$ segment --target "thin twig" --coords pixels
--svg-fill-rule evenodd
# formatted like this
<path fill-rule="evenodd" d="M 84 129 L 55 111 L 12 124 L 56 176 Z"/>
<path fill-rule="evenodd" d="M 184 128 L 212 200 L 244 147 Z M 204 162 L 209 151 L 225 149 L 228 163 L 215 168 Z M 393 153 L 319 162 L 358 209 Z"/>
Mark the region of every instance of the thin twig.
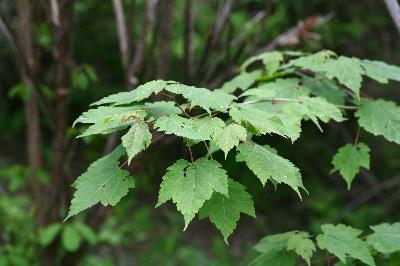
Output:
<path fill-rule="evenodd" d="M 193 155 L 192 151 L 190 146 L 188 146 L 189 153 L 192 164 L 194 162 Z"/>
<path fill-rule="evenodd" d="M 129 54 L 129 43 L 127 29 L 125 20 L 125 16 L 123 8 L 123 5 L 121 0 L 112 0 L 115 15 L 117 32 L 118 34 L 119 44 L 122 64 L 126 74 L 126 72 L 128 68 Z"/>
<path fill-rule="evenodd" d="M 358 144 L 360 132 L 360 127 L 358 127 L 355 138 L 354 145 L 355 146 Z"/>
<path fill-rule="evenodd" d="M 206 142 L 207 141 L 203 141 L 204 144 L 211 159 L 213 159 L 212 155 Z"/>

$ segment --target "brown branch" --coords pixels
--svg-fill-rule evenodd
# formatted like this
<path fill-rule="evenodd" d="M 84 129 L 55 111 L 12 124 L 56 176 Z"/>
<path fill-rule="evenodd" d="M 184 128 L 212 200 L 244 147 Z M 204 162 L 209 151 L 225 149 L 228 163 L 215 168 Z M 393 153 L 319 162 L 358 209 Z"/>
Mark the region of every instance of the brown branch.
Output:
<path fill-rule="evenodd" d="M 1 15 L 0 16 L 0 31 L 3 35 L 6 41 L 9 45 L 10 47 L 17 56 L 17 59 L 20 59 L 20 57 L 17 44 L 8 27 Z"/>
<path fill-rule="evenodd" d="M 42 157 L 40 145 L 41 141 L 41 137 L 39 117 L 39 113 L 37 103 L 37 93 L 33 93 L 26 102 L 25 107 L 26 132 L 27 142 L 27 148 L 30 182 L 33 193 L 33 198 L 35 202 L 37 214 L 37 222 L 40 227 L 44 226 L 45 222 L 45 216 L 43 202 L 43 196 L 41 192 L 41 187 L 37 179 L 37 172 L 42 166 Z M 31 10 L 30 0 L 17 0 L 18 23 L 18 38 L 21 58 L 28 64 L 20 64 L 19 69 L 22 83 L 32 88 L 34 85 L 33 80 L 29 73 L 32 72 L 34 64 L 34 57 L 33 52 Z"/>
<path fill-rule="evenodd" d="M 136 46 L 135 53 L 131 63 L 129 67 L 127 78 L 128 78 L 128 87 L 136 85 L 137 81 L 137 77 L 136 76 L 141 69 L 142 68 L 144 51 L 145 47 L 146 40 L 148 35 L 151 21 L 151 19 L 154 15 L 154 11 L 155 7 L 152 0 L 143 1 L 143 16 L 140 36 Z"/>
<path fill-rule="evenodd" d="M 128 68 L 129 56 L 129 43 L 127 29 L 125 20 L 125 16 L 123 8 L 123 5 L 121 0 L 112 0 L 113 7 L 116 21 L 116 26 L 118 35 L 119 45 L 121 55 L 121 59 L 124 70 L 126 72 Z"/>
<path fill-rule="evenodd" d="M 173 0 L 162 0 L 162 14 L 163 14 L 161 27 L 160 50 L 159 59 L 157 67 L 157 78 L 165 78 L 167 72 L 170 54 L 171 42 L 172 21 L 173 13 Z"/>
<path fill-rule="evenodd" d="M 285 32 L 281 34 L 272 41 L 263 47 L 258 49 L 251 54 L 256 55 L 265 52 L 269 51 L 285 46 L 298 44 L 302 39 L 308 39 L 314 37 L 311 33 L 312 30 L 317 27 L 324 24 L 332 18 L 333 14 L 329 14 L 325 16 L 311 16 L 307 18 L 307 19 L 303 21 L 299 21 L 297 25 L 291 28 Z"/>
<path fill-rule="evenodd" d="M 398 31 L 400 34 L 400 8 L 399 4 L 397 0 L 385 0 L 385 3 L 387 8 Z"/>

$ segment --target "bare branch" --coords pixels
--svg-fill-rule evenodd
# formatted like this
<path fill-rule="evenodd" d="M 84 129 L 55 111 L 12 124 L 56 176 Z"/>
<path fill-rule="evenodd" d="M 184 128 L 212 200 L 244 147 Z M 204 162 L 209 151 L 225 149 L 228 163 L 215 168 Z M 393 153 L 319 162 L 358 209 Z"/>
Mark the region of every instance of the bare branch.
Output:
<path fill-rule="evenodd" d="M 122 64 L 125 71 L 128 69 L 129 53 L 129 46 L 127 30 L 125 19 L 125 17 L 123 7 L 121 0 L 112 0 L 115 15 L 117 31 L 119 40 L 119 44 Z"/>
<path fill-rule="evenodd" d="M 397 0 L 385 0 L 386 5 L 389 12 L 397 29 L 399 32 L 400 34 L 400 8 L 399 4 Z"/>
<path fill-rule="evenodd" d="M 58 0 L 52 0 L 50 1 L 51 9 L 51 20 L 53 24 L 55 27 L 59 27 L 60 26 L 59 9 L 59 5 Z"/>
<path fill-rule="evenodd" d="M 161 25 L 161 29 L 160 50 L 159 59 L 157 67 L 157 78 L 165 78 L 166 73 L 167 73 L 169 57 L 170 53 L 171 41 L 172 19 L 173 13 L 173 0 L 165 0 L 161 2 L 163 3 L 162 10 L 163 17 L 162 18 L 163 22 Z"/>
<path fill-rule="evenodd" d="M 129 68 L 128 74 L 128 78 L 129 86 L 135 85 L 137 82 L 136 74 L 140 71 L 143 61 L 144 50 L 147 37 L 152 19 L 154 16 L 154 12 L 157 1 L 153 0 L 143 1 L 143 17 L 140 37 L 136 46 L 135 53 Z"/>
<path fill-rule="evenodd" d="M 310 32 L 315 28 L 325 23 L 330 20 L 334 16 L 331 14 L 329 14 L 325 16 L 309 16 L 306 20 L 298 22 L 298 24 L 280 35 L 268 44 L 265 46 L 255 51 L 252 55 L 256 55 L 264 52 L 273 50 L 279 47 L 298 44 L 302 39 L 308 39 L 317 37 Z"/>

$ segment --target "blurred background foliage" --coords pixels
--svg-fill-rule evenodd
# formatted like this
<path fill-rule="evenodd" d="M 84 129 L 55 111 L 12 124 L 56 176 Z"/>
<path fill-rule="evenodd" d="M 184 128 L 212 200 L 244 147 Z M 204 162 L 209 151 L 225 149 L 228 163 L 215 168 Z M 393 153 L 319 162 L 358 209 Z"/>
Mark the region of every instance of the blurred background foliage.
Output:
<path fill-rule="evenodd" d="M 399 221 L 400 147 L 363 132 L 360 138 L 372 148 L 371 171 L 364 170 L 354 183 L 351 191 L 347 191 L 344 181 L 336 174 L 330 175 L 331 159 L 338 147 L 353 141 L 356 129 L 351 118 L 344 126 L 331 123 L 325 127 L 323 135 L 316 128 L 305 122 L 302 137 L 292 145 L 289 141 L 277 137 L 259 138 L 260 143 L 269 143 L 300 168 L 309 194 L 301 202 L 287 187 L 282 186 L 276 191 L 270 186 L 263 188 L 255 177 L 242 165 L 234 163 L 234 156 L 230 153 L 224 165 L 229 174 L 245 185 L 255 201 L 257 220 L 243 216 L 227 247 L 216 229 L 207 221 L 196 221 L 183 233 L 183 220 L 172 205 L 155 209 L 160 180 L 167 167 L 177 158 L 187 157 L 187 151 L 174 140 L 166 138 L 140 157 L 129 169 L 137 181 L 137 185 L 122 202 L 112 209 L 102 207 L 64 223 L 66 202 L 62 203 L 57 217 L 39 228 L 35 218 L 37 207 L 32 200 L 26 151 L 26 127 L 24 105 L 34 89 L 22 83 L 13 51 L 1 35 L 0 46 L 0 265 L 45 265 L 46 249 L 50 249 L 54 259 L 49 265 L 242 265 L 254 258 L 252 247 L 264 235 L 298 229 L 318 233 L 320 224 L 342 222 L 365 230 L 370 224 Z M 310 51 L 330 49 L 340 54 L 384 61 L 400 65 L 399 36 L 382 0 L 354 1 L 330 0 L 252 0 L 234 1 L 223 32 L 202 61 L 215 22 L 225 1 L 193 1 L 193 22 L 191 32 L 191 73 L 186 73 L 184 41 L 186 0 L 168 1 L 149 1 L 155 5 L 145 42 L 142 67 L 135 76 L 139 84 L 159 77 L 207 87 L 218 87 L 235 73 L 225 74 L 225 70 L 234 69 L 257 49 L 268 45 L 280 35 L 308 18 L 318 15 L 330 18 L 293 44 L 288 43 L 276 48 Z M 103 96 L 127 89 L 126 76 L 122 67 L 112 1 L 74 0 L 73 4 L 72 39 L 72 54 L 68 62 L 68 80 L 69 90 L 66 138 L 67 146 L 64 163 L 65 181 L 61 189 L 70 196 L 72 182 L 90 163 L 102 155 L 106 137 L 75 139 L 80 129 L 71 127 L 73 120 L 93 102 Z M 54 40 L 51 23 L 39 13 L 32 24 L 33 40 L 41 54 L 40 67 L 35 86 L 50 103 L 56 98 L 54 80 L 56 65 L 52 58 Z M 54 155 L 51 141 L 55 124 L 43 103 L 39 101 L 41 137 L 41 153 L 43 165 L 36 175 L 41 187 L 52 186 L 51 166 Z M 123 0 L 130 37 L 133 49 L 140 38 L 145 0 Z M 363 84 L 366 94 L 400 102 L 400 91 L 394 83 L 385 88 L 372 82 Z M 1 0 L 0 5 L 1 14 L 11 29 L 18 29 L 17 6 L 13 0 Z M 45 14 L 48 9 L 47 1 L 36 1 Z M 170 18 L 169 37 L 165 38 L 163 27 Z M 87 219 L 101 217 L 101 223 L 94 226 Z M 215 157 L 222 162 L 224 154 L 218 153 Z M 195 155 L 199 156 L 204 150 L 196 150 Z"/>

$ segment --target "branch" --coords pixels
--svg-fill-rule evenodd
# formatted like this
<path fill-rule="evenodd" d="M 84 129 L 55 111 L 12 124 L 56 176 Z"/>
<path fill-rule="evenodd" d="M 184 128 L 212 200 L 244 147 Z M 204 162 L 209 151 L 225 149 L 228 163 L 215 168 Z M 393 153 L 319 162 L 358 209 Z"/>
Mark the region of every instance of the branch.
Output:
<path fill-rule="evenodd" d="M 398 0 L 385 0 L 385 3 L 387 8 L 398 31 L 400 34 L 400 7 L 398 2 L 396 1 Z"/>
<path fill-rule="evenodd" d="M 121 0 L 112 0 L 113 7 L 115 15 L 117 32 L 118 34 L 119 44 L 122 64 L 125 72 L 128 68 L 129 54 L 129 47 L 127 29 L 125 21 L 125 17 L 123 7 Z"/>
<path fill-rule="evenodd" d="M 141 31 L 140 37 L 136 46 L 135 53 L 129 68 L 127 78 L 128 76 L 128 80 L 129 86 L 135 85 L 137 82 L 136 76 L 141 68 L 143 61 L 144 50 L 147 37 L 149 31 L 149 27 L 153 14 L 155 7 L 156 2 L 154 1 L 148 0 L 143 2 L 143 15 Z"/>
<path fill-rule="evenodd" d="M 330 20 L 334 16 L 331 14 L 329 14 L 325 16 L 309 16 L 306 20 L 298 22 L 298 24 L 280 35 L 272 41 L 265 46 L 255 51 L 250 55 L 255 55 L 259 54 L 276 49 L 283 46 L 294 45 L 299 43 L 303 39 L 317 38 L 317 35 L 310 33 L 313 29 L 325 23 Z"/>
<path fill-rule="evenodd" d="M 59 5 L 57 0 L 51 0 L 50 4 L 51 6 L 51 20 L 53 24 L 55 27 L 59 27 L 60 26 L 59 11 Z"/>

